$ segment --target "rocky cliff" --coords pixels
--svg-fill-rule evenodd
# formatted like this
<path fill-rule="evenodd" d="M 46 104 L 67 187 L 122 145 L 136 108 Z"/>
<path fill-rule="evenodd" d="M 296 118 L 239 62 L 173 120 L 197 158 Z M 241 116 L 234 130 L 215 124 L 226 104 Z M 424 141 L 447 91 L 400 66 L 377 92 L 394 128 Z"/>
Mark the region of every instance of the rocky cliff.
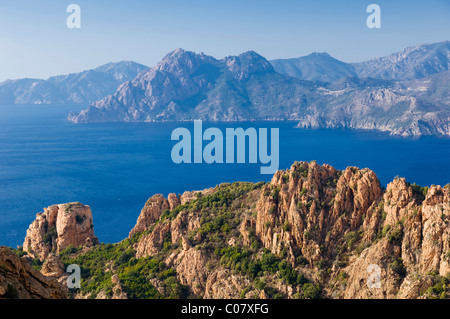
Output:
<path fill-rule="evenodd" d="M 410 184 L 398 177 L 383 189 L 373 171 L 351 167 L 341 171 L 325 164 L 295 162 L 290 169 L 277 172 L 269 183 L 244 183 L 222 184 L 210 189 L 169 196 L 155 195 L 148 200 L 128 238 L 117 244 L 90 244 L 96 241 L 89 230 L 91 223 L 90 209 L 78 203 L 66 212 L 67 204 L 48 207 L 31 225 L 24 245 L 34 257 L 45 261 L 41 271 L 54 277 L 66 275 L 61 264 L 79 264 L 83 271 L 83 283 L 73 296 L 79 298 L 185 298 L 190 297 L 215 298 L 448 298 L 447 288 L 450 283 L 450 249 L 449 245 L 450 185 L 425 187 Z M 66 218 L 65 227 L 58 228 L 59 214 L 75 216 L 85 211 L 85 224 L 77 224 L 77 217 Z M 51 227 L 56 224 L 56 234 L 51 241 L 43 239 Z M 77 236 L 74 230 L 80 227 Z"/>
<path fill-rule="evenodd" d="M 99 242 L 94 233 L 92 214 L 90 207 L 77 202 L 64 204 L 56 205 L 45 208 L 43 213 L 38 213 L 27 231 L 23 246 L 23 250 L 33 256 L 41 260 L 45 260 L 51 252 L 59 253 L 70 245 L 77 247 L 81 245 L 91 246 Z"/>

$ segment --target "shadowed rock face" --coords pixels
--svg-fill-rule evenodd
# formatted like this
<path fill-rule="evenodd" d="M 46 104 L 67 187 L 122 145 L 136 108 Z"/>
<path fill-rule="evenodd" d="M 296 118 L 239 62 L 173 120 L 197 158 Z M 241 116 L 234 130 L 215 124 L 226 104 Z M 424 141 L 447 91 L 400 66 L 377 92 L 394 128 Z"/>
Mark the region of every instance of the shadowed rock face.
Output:
<path fill-rule="evenodd" d="M 149 67 L 130 61 L 122 61 L 115 63 L 109 63 L 90 70 L 72 74 L 54 76 L 47 79 L 29 79 L 29 78 L 13 80 L 8 80 L 0 83 L 0 104 L 57 104 L 90 103 L 114 92 L 121 83 L 132 79 L 140 72 L 147 69 Z"/>
<path fill-rule="evenodd" d="M 64 286 L 53 279 L 47 278 L 38 271 L 31 267 L 28 262 L 19 257 L 6 247 L 0 247 L 0 299 L 5 298 L 36 299 L 61 299 L 66 297 L 67 290 Z"/>
<path fill-rule="evenodd" d="M 91 246 L 99 242 L 94 232 L 91 208 L 76 202 L 71 203 L 55 205 L 45 208 L 43 213 L 38 213 L 27 231 L 23 246 L 23 250 L 42 260 L 46 259 L 49 254 L 53 251 L 57 253 L 71 245 L 75 247 L 82 245 Z"/>

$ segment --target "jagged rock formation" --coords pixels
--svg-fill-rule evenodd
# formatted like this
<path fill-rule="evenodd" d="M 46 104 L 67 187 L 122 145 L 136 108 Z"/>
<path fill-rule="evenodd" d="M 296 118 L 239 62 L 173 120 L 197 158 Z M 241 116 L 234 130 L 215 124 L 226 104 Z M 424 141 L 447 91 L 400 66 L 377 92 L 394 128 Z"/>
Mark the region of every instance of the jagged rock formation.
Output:
<path fill-rule="evenodd" d="M 182 121 L 198 119 L 214 121 L 285 120 L 298 120 L 298 127 L 309 128 L 334 128 L 341 127 L 385 131 L 395 135 L 408 136 L 431 135 L 450 135 L 449 86 L 449 41 L 430 45 L 426 45 L 384 58 L 369 61 L 366 67 L 372 70 L 364 73 L 364 66 L 359 64 L 355 66 L 338 61 L 325 54 L 313 54 L 295 61 L 274 61 L 275 68 L 263 57 L 252 51 L 219 60 L 207 55 L 178 49 L 166 55 L 155 67 L 142 72 L 131 81 L 122 84 L 115 93 L 95 102 L 78 114 L 71 113 L 67 119 L 73 123 Z M 292 64 L 299 63 L 301 70 L 290 70 Z M 298 72 L 302 73 L 301 79 L 288 76 Z M 366 75 L 359 78 L 355 68 Z M 287 64 L 289 70 L 276 71 Z M 383 68 L 382 73 L 376 73 Z"/>
<path fill-rule="evenodd" d="M 344 293 L 344 297 L 357 297 L 366 298 L 370 297 L 387 298 L 401 297 L 406 298 L 416 298 L 432 285 L 431 274 L 448 275 L 450 270 L 449 265 L 450 258 L 449 249 L 449 231 L 448 220 L 450 213 L 449 187 L 432 186 L 425 195 L 415 193 L 412 187 L 406 183 L 404 179 L 396 179 L 388 185 L 383 199 L 385 220 L 378 214 L 373 214 L 365 225 L 380 223 L 386 235 L 375 244 L 365 250 L 361 254 L 348 269 L 350 285 Z M 368 289 L 361 280 L 367 277 L 367 267 L 371 264 L 379 265 L 384 273 L 381 289 Z M 374 237 L 375 233 L 367 229 L 364 236 Z"/>
<path fill-rule="evenodd" d="M 7 80 L 0 83 L 0 104 L 56 104 L 91 103 L 105 96 L 114 92 L 121 83 L 132 79 L 140 72 L 147 69 L 149 67 L 130 61 L 122 61 L 115 63 L 109 63 L 90 70 L 72 74 L 54 76 L 47 79 L 27 79 Z"/>
<path fill-rule="evenodd" d="M 196 198 L 196 194 L 200 193 L 203 195 L 207 195 L 211 194 L 215 190 L 211 188 L 200 191 L 185 191 L 182 195 L 178 195 L 174 193 L 169 194 L 167 200 L 162 194 L 157 194 L 148 199 L 143 209 L 142 209 L 135 226 L 131 231 L 129 236 L 132 237 L 135 233 L 140 233 L 146 230 L 157 221 L 158 221 L 163 212 L 167 210 L 171 210 L 175 209 L 178 205 L 183 205 Z"/>
<path fill-rule="evenodd" d="M 38 213 L 27 231 L 23 246 L 23 250 L 37 258 L 44 260 L 48 257 L 51 252 L 59 252 L 71 245 L 75 247 L 82 245 L 91 246 L 99 242 L 94 233 L 92 214 L 90 207 L 77 202 L 64 204 L 54 205 L 44 209 L 44 213 Z"/>
<path fill-rule="evenodd" d="M 19 257 L 6 247 L 0 247 L 0 299 L 6 298 L 11 299 L 17 298 L 22 299 L 61 299 L 66 297 L 67 290 L 55 280 L 46 277 L 29 265 L 27 261 Z"/>
<path fill-rule="evenodd" d="M 450 283 L 450 185 L 425 188 L 409 184 L 402 178 L 396 178 L 383 190 L 374 172 L 366 168 L 347 167 L 343 172 L 325 164 L 295 162 L 290 169 L 277 172 L 269 183 L 242 183 L 224 184 L 201 191 L 186 192 L 182 195 L 170 194 L 167 199 L 161 195 L 152 196 L 147 202 L 128 238 L 118 244 L 105 244 L 73 250 L 61 256 L 58 252 L 69 244 L 76 246 L 92 240 L 93 233 L 85 232 L 76 240 L 72 239 L 74 227 L 57 228 L 57 235 L 44 245 L 41 241 L 48 232 L 48 225 L 58 225 L 59 214 L 71 215 L 84 211 L 89 220 L 90 210 L 79 203 L 66 211 L 66 205 L 53 205 L 40 214 L 30 227 L 25 241 L 36 257 L 44 260 L 41 273 L 57 278 L 65 278 L 63 264 L 78 262 L 88 275 L 83 279 L 89 282 L 75 294 L 76 298 L 150 298 L 154 297 L 249 298 L 408 298 L 450 297 L 446 288 Z M 72 235 L 67 238 L 60 229 Z"/>
<path fill-rule="evenodd" d="M 300 255 L 309 268 L 329 267 L 331 274 L 325 286 L 340 276 L 348 279 L 344 289 L 334 289 L 329 296 L 345 298 L 416 298 L 430 287 L 432 280 L 426 276 L 433 271 L 442 276 L 449 274 L 449 242 L 448 237 L 449 189 L 433 185 L 429 190 L 426 197 L 400 178 L 393 181 L 383 193 L 376 175 L 371 170 L 352 167 L 339 171 L 328 165 L 321 166 L 314 163 L 295 163 L 289 170 L 277 172 L 270 183 L 262 187 L 256 202 L 256 216 L 244 215 L 239 230 L 245 246 L 250 244 L 250 233 L 254 233 L 263 246 L 277 255 L 281 255 L 295 267 Z M 141 257 L 156 254 L 160 251 L 165 237 L 171 234 L 173 243 L 182 240 L 183 252 L 169 256 L 169 265 L 174 266 L 182 283 L 195 288 L 194 293 L 213 298 L 236 297 L 234 281 L 244 283 L 248 278 L 238 280 L 223 273 L 227 271 L 220 267 L 209 271 L 204 267 L 209 258 L 193 247 L 184 236 L 201 227 L 201 213 L 181 211 L 171 222 L 158 222 L 151 233 L 142 237 L 136 247 L 137 256 Z M 380 266 L 382 282 L 380 289 L 368 288 L 367 284 L 369 264 Z M 225 278 L 222 290 L 214 287 L 222 287 L 217 278 Z M 200 233 L 196 232 L 197 240 Z"/>

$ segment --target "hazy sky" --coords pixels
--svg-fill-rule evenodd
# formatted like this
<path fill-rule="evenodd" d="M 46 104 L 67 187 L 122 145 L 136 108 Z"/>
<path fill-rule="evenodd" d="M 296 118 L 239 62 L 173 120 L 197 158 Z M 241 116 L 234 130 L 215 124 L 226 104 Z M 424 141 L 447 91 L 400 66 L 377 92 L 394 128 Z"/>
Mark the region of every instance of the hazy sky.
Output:
<path fill-rule="evenodd" d="M 336 58 L 348 62 L 359 62 L 373 57 L 386 55 L 412 45 L 450 40 L 450 0 L 403 1 L 382 0 L 332 0 L 296 1 L 279 0 L 275 1 L 255 0 L 162 0 L 158 1 L 142 0 L 113 1 L 101 0 L 0 0 L 0 80 L 26 77 L 41 78 L 89 69 L 112 61 L 131 60 L 151 66 L 155 65 L 165 54 L 179 47 L 198 52 L 203 52 L 218 58 L 253 50 L 269 59 L 297 57 L 314 52 L 327 52 Z M 66 25 L 66 8 L 71 2 L 81 6 L 81 29 L 69 29 Z M 381 29 L 369 29 L 366 25 L 366 6 L 376 2 L 381 8 Z"/>

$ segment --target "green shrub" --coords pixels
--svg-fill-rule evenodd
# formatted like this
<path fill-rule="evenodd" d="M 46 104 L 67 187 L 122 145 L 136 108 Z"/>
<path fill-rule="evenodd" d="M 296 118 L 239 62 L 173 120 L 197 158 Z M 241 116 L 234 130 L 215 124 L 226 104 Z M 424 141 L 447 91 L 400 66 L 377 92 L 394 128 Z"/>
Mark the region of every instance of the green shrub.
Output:
<path fill-rule="evenodd" d="M 320 294 L 320 288 L 311 283 L 304 283 L 302 287 L 303 298 L 306 299 L 316 299 L 318 298 Z"/>
<path fill-rule="evenodd" d="M 307 188 L 304 187 L 304 189 L 303 187 L 300 193 L 301 198 L 302 197 L 306 195 L 307 191 Z"/>
<path fill-rule="evenodd" d="M 53 239 L 57 237 L 57 235 L 56 226 L 51 226 L 44 235 L 43 238 L 43 242 L 48 245 L 52 245 Z"/>
<path fill-rule="evenodd" d="M 401 258 L 398 258 L 388 265 L 388 267 L 402 277 L 405 277 L 406 275 L 406 270 L 403 264 L 403 262 Z"/>
<path fill-rule="evenodd" d="M 403 237 L 403 232 L 401 227 L 396 227 L 389 235 L 388 239 L 390 244 L 391 243 L 397 245 L 401 245 Z"/>

